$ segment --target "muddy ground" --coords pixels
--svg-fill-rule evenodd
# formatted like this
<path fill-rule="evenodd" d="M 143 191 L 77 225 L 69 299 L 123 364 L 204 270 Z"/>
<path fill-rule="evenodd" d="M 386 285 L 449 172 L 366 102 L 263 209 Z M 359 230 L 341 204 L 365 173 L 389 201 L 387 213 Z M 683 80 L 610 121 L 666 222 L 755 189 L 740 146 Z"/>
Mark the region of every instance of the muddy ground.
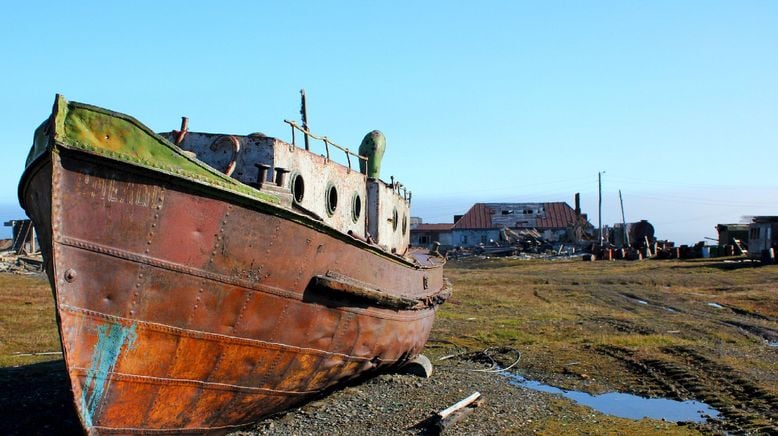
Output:
<path fill-rule="evenodd" d="M 778 266 L 756 267 L 737 261 L 554 262 L 501 259 L 473 259 L 449 263 L 446 273 L 455 285 L 455 295 L 441 310 L 426 351 L 437 368 L 429 380 L 410 375 L 386 374 L 344 386 L 286 413 L 260 421 L 239 434 L 347 434 L 392 433 L 420 434 L 430 430 L 422 424 L 433 414 L 476 391 L 483 393 L 483 404 L 447 431 L 452 434 L 557 433 L 625 434 L 714 433 L 778 434 Z M 0 391 L 0 434 L 77 434 L 81 432 L 72 408 L 63 364 L 59 356 L 13 354 L 49 351 L 57 340 L 47 283 L 36 277 L 13 278 L 0 273 Z M 720 412 L 718 418 L 704 423 L 683 423 L 617 418 L 594 411 L 556 395 L 533 391 L 511 384 L 508 378 L 492 372 L 477 371 L 490 368 L 481 351 L 490 347 L 504 347 L 491 355 L 505 367 L 515 361 L 517 350 L 522 357 L 513 369 L 521 375 L 555 386 L 595 393 L 618 391 L 656 397 L 705 402 Z M 48 315 L 20 329 L 13 327 L 42 312 Z M 18 330 L 35 331 L 34 338 L 19 335 Z"/>

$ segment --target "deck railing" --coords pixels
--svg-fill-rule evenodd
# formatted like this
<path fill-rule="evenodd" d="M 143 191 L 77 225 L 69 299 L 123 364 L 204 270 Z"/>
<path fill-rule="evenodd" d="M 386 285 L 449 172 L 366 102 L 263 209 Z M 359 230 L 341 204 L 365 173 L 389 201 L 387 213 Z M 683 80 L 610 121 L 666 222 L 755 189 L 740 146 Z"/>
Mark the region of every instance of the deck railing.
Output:
<path fill-rule="evenodd" d="M 283 121 L 290 125 L 292 130 L 292 145 L 296 147 L 296 137 L 295 132 L 298 130 L 308 137 L 322 141 L 325 146 L 325 156 L 328 161 L 330 160 L 330 151 L 329 146 L 331 145 L 345 153 L 348 165 L 349 171 L 351 170 L 351 155 L 362 161 L 364 161 L 367 165 L 368 157 L 360 155 L 351 151 L 347 148 L 334 143 L 325 136 L 318 136 L 312 133 L 308 130 L 300 126 L 295 121 L 285 120 Z M 307 141 L 306 142 L 306 150 L 310 151 Z"/>

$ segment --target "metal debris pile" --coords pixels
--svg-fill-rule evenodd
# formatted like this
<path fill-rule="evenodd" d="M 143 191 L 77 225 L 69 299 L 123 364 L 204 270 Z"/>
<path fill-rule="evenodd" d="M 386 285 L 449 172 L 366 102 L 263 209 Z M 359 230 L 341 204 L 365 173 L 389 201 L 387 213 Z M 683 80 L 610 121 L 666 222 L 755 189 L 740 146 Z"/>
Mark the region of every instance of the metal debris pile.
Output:
<path fill-rule="evenodd" d="M 0 252 L 0 272 L 4 273 L 25 274 L 39 274 L 43 272 L 43 260 L 40 253 L 33 255 L 20 255 L 13 251 Z"/>
<path fill-rule="evenodd" d="M 0 272 L 7 272 L 19 274 L 38 274 L 43 272 L 43 261 L 34 227 L 30 219 L 21 219 L 5 222 L 5 227 L 11 227 L 13 235 L 11 239 L 4 239 L 0 240 Z"/>
<path fill-rule="evenodd" d="M 516 230 L 504 227 L 500 231 L 500 240 L 491 240 L 486 243 L 481 243 L 473 247 L 455 247 L 446 251 L 446 256 L 451 259 L 456 259 L 474 256 L 481 257 L 509 257 L 529 259 L 559 257 L 567 257 L 575 255 L 581 255 L 579 244 L 568 244 L 556 242 L 551 242 L 543 238 L 540 232 L 535 229 L 524 229 Z"/>

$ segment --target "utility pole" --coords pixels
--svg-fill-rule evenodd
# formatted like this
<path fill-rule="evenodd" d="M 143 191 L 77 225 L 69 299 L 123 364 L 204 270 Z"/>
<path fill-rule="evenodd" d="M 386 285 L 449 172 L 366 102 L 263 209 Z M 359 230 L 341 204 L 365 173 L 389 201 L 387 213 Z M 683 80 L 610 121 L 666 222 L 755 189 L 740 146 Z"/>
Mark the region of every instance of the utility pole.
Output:
<path fill-rule="evenodd" d="M 624 234 L 623 238 L 624 238 L 622 242 L 626 244 L 625 247 L 629 247 L 630 245 L 629 235 L 627 229 L 624 211 L 623 200 L 621 190 L 619 190 L 619 196 L 622 216 L 623 226 L 623 230 Z"/>
<path fill-rule="evenodd" d="M 602 247 L 604 244 L 604 239 L 602 221 L 602 176 L 601 178 L 603 172 L 598 172 L 598 190 L 599 194 L 598 196 L 599 200 L 598 215 L 598 222 L 600 238 L 600 246 Z"/>

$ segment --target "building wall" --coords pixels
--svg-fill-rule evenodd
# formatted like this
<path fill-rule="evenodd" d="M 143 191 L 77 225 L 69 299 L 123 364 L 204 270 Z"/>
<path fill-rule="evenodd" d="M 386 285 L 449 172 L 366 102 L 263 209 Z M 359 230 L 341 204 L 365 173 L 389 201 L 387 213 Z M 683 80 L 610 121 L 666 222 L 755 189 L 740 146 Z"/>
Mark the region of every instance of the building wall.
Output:
<path fill-rule="evenodd" d="M 423 231 L 411 230 L 411 243 L 413 246 L 424 247 L 429 247 L 434 242 L 439 242 L 442 249 L 443 248 L 448 248 L 454 246 L 452 239 L 452 235 L 450 231 Z"/>
<path fill-rule="evenodd" d="M 481 244 L 488 244 L 491 240 L 498 241 L 500 237 L 500 233 L 499 229 L 454 229 L 452 232 L 452 246 L 472 247 Z"/>
<path fill-rule="evenodd" d="M 762 251 L 771 248 L 775 248 L 778 237 L 778 223 L 750 223 L 749 230 L 748 251 L 750 256 L 757 258 L 761 256 Z"/>
<path fill-rule="evenodd" d="M 497 227 L 522 228 L 530 228 L 537 227 L 537 223 L 538 215 L 544 213 L 543 203 L 524 203 L 518 204 L 502 203 L 488 205 L 494 212 L 491 217 L 493 226 Z"/>

